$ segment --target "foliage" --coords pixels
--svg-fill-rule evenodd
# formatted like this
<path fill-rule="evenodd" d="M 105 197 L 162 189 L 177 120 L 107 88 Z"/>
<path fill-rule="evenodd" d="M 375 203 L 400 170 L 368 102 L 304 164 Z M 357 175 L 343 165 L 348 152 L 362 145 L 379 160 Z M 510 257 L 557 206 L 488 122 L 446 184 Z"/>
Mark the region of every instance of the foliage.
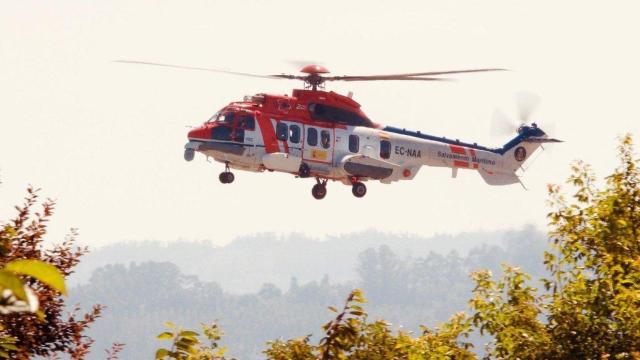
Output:
<path fill-rule="evenodd" d="M 307 359 L 354 359 L 358 360 L 373 359 L 472 359 L 474 354 L 470 351 L 471 344 L 466 342 L 459 342 L 459 338 L 468 336 L 470 329 L 470 324 L 462 313 L 457 314 L 439 328 L 432 330 L 426 327 L 422 327 L 422 335 L 414 337 L 409 333 L 400 331 L 395 334 L 390 328 L 390 324 L 382 320 L 370 322 L 367 314 L 361 305 L 366 301 L 363 296 L 361 291 L 356 289 L 349 296 L 344 306 L 340 312 L 332 306 L 328 309 L 338 315 L 323 326 L 324 336 L 317 345 L 310 345 L 310 335 L 305 337 L 287 341 L 277 340 L 268 343 L 269 348 L 264 352 L 268 359 L 274 360 Z"/>
<path fill-rule="evenodd" d="M 208 344 L 200 340 L 201 335 L 195 331 L 180 329 L 176 327 L 173 323 L 168 322 L 164 324 L 168 329 L 168 331 L 163 332 L 157 336 L 158 339 L 171 341 L 171 345 L 169 349 L 165 348 L 161 348 L 156 351 L 155 360 L 171 359 L 180 360 L 225 360 L 224 354 L 227 349 L 219 346 L 218 342 L 223 334 L 217 324 L 206 325 L 201 323 L 201 328 L 205 338 L 208 342 Z"/>
<path fill-rule="evenodd" d="M 622 138 L 618 150 L 621 164 L 606 180 L 606 184 L 602 190 L 596 189 L 596 179 L 588 165 L 579 161 L 574 165 L 568 182 L 576 188 L 571 200 L 566 199 L 559 186 L 549 185 L 552 210 L 550 214 L 552 249 L 545 253 L 545 263 L 551 277 L 542 279 L 546 292 L 536 296 L 536 290 L 526 284 L 527 276 L 516 268 L 506 267 L 506 273 L 502 280 L 494 281 L 487 272 L 479 272 L 474 275 L 476 286 L 471 306 L 475 311 L 473 322 L 482 331 L 493 336 L 494 340 L 488 347 L 488 355 L 497 358 L 544 359 L 640 359 L 640 173 L 633 149 L 631 135 Z"/>
<path fill-rule="evenodd" d="M 421 335 L 415 337 L 404 331 L 392 332 L 389 324 L 381 320 L 370 322 L 361 304 L 365 301 L 360 290 L 353 291 L 341 311 L 330 307 L 337 316 L 323 326 L 324 335 L 317 345 L 312 343 L 310 335 L 292 340 L 269 341 L 265 355 L 272 360 L 309 359 L 474 359 L 470 343 L 460 340 L 469 336 L 473 328 L 492 339 L 486 346 L 486 357 L 500 359 L 640 359 L 640 176 L 639 161 L 634 156 L 631 136 L 624 136 L 618 149 L 621 165 L 607 178 L 603 189 L 596 189 L 596 180 L 589 167 L 581 161 L 575 164 L 568 182 L 576 188 L 571 201 L 565 198 L 559 186 L 549 185 L 552 211 L 549 215 L 552 245 L 543 257 L 549 276 L 541 279 L 546 291 L 540 292 L 532 286 L 530 275 L 515 266 L 503 265 L 501 276 L 495 281 L 490 271 L 478 271 L 472 274 L 475 287 L 469 304 L 474 313 L 468 319 L 462 312 L 454 316 L 438 329 L 432 331 L 425 327 Z M 363 253 L 359 270 L 363 278 L 368 278 L 380 299 L 389 299 L 383 291 L 385 281 L 395 281 L 394 288 L 399 294 L 409 294 L 411 288 L 407 273 L 388 248 L 381 248 L 380 252 L 370 251 Z"/>
<path fill-rule="evenodd" d="M 63 313 L 65 304 L 62 295 L 66 295 L 65 280 L 71 273 L 86 249 L 75 247 L 75 231 L 63 243 L 46 250 L 43 244 L 47 229 L 47 223 L 54 209 L 54 201 L 48 200 L 42 203 L 42 211 L 32 214 L 38 199 L 38 191 L 30 187 L 24 205 L 16 207 L 18 215 L 0 228 L 0 284 L 3 294 L 3 313 L 0 317 L 0 356 L 16 359 L 26 359 L 32 356 L 52 356 L 58 353 L 66 353 L 73 359 L 81 359 L 87 354 L 92 341 L 82 333 L 100 316 L 101 306 L 96 306 L 88 313 L 79 318 L 75 310 L 66 319 Z"/>
<path fill-rule="evenodd" d="M 488 353 L 499 359 L 504 358 L 536 359 L 545 358 L 544 353 L 550 344 L 550 340 L 540 320 L 542 299 L 535 294 L 536 290 L 526 284 L 530 277 L 518 268 L 505 265 L 503 278 L 497 281 L 491 280 L 491 271 L 479 271 L 472 274 L 476 286 L 470 305 L 475 311 L 471 321 L 483 336 L 486 333 L 495 337 L 494 347 L 488 346 Z"/>
<path fill-rule="evenodd" d="M 367 314 L 361 305 L 366 302 L 361 291 L 357 289 L 351 292 L 341 311 L 329 306 L 330 311 L 336 313 L 336 317 L 323 326 L 324 336 L 316 346 L 310 343 L 310 335 L 300 338 L 285 341 L 277 340 L 269 342 L 264 354 L 271 360 L 306 360 L 353 359 L 357 360 L 414 359 L 471 359 L 475 357 L 470 350 L 472 345 L 466 342 L 459 342 L 458 338 L 468 336 L 470 329 L 470 323 L 462 313 L 454 315 L 449 322 L 434 330 L 423 327 L 423 333 L 415 338 L 406 332 L 400 331 L 394 334 L 387 322 L 381 320 L 370 322 Z M 161 348 L 156 351 L 156 359 L 174 359 L 178 360 L 205 359 L 223 359 L 224 348 L 220 349 L 217 342 L 220 338 L 219 329 L 214 325 L 210 327 L 203 327 L 206 336 L 212 343 L 206 347 L 202 345 L 196 332 L 178 329 L 172 324 L 168 322 L 169 331 L 161 333 L 158 338 L 162 340 L 169 340 L 173 343 L 170 349 Z"/>

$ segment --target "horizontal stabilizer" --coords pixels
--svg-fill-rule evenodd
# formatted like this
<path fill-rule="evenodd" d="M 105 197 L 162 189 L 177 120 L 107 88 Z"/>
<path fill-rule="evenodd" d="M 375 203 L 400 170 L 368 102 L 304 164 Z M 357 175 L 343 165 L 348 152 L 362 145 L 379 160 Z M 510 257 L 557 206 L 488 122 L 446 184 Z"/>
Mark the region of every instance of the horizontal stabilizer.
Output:
<path fill-rule="evenodd" d="M 533 143 L 556 143 L 563 142 L 563 141 L 556 139 L 544 137 L 529 137 L 523 140 L 526 142 Z"/>

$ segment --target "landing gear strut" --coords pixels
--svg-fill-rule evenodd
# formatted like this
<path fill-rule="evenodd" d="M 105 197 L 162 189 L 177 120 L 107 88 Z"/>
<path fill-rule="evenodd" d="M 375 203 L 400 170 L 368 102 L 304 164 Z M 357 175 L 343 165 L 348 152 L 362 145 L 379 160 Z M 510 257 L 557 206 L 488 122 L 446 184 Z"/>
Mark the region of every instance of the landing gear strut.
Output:
<path fill-rule="evenodd" d="M 229 184 L 233 182 L 235 178 L 233 173 L 230 171 L 229 164 L 227 161 L 225 164 L 225 171 L 221 173 L 220 172 L 219 178 L 220 182 L 224 184 Z"/>
<path fill-rule="evenodd" d="M 367 191 L 367 189 L 364 183 L 356 181 L 352 183 L 352 192 L 355 197 L 361 198 L 365 196 Z"/>
<path fill-rule="evenodd" d="M 312 194 L 314 198 L 320 200 L 324 198 L 326 196 L 327 192 L 326 183 L 327 185 L 327 180 L 321 180 L 318 178 L 316 178 L 317 182 L 318 183 L 314 185 L 312 189 Z"/>

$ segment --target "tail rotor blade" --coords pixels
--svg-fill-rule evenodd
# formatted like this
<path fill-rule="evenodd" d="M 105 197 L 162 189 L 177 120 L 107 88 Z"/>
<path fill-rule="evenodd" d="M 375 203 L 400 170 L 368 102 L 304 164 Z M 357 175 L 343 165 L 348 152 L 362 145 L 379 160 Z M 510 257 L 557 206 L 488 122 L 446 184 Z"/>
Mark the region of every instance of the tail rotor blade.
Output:
<path fill-rule="evenodd" d="M 508 117 L 505 113 L 500 110 L 496 109 L 493 114 L 492 118 L 491 123 L 490 133 L 492 137 L 497 138 L 503 138 L 507 136 L 511 136 L 516 133 L 518 128 L 519 124 L 512 119 Z"/>
<path fill-rule="evenodd" d="M 516 100 L 519 118 L 522 123 L 528 123 L 532 115 L 540 103 L 540 98 L 538 95 L 528 92 L 519 92 L 516 96 Z"/>

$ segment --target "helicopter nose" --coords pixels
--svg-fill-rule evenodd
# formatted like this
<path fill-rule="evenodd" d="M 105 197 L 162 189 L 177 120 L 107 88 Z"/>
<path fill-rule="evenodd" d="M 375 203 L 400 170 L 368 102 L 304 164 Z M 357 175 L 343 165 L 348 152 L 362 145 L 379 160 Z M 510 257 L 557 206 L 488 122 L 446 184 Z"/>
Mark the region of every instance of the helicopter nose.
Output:
<path fill-rule="evenodd" d="M 199 127 L 191 130 L 188 133 L 188 138 L 191 139 L 206 139 L 210 138 L 208 129 L 203 127 Z"/>

